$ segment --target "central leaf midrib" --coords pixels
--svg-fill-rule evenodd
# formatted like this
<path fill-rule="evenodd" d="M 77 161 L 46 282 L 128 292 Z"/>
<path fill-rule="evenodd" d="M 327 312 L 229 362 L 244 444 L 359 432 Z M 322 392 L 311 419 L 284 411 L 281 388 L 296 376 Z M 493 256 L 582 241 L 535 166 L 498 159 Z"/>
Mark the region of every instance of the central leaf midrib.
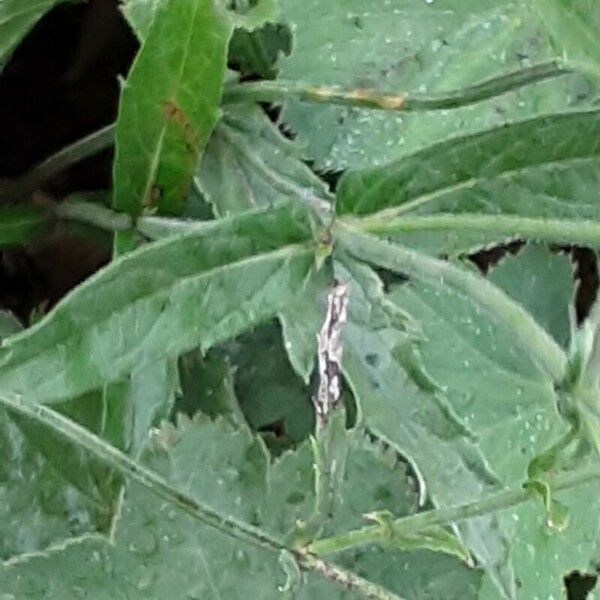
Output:
<path fill-rule="evenodd" d="M 583 111 L 570 111 L 544 115 L 495 127 L 468 135 L 451 137 L 419 150 L 387 165 L 388 169 L 395 174 L 390 177 L 380 176 L 376 184 L 367 189 L 360 195 L 350 194 L 350 198 L 355 197 L 353 204 L 358 210 L 358 214 L 362 214 L 360 208 L 369 203 L 376 198 L 381 187 L 394 178 L 397 171 L 413 164 L 421 159 L 428 164 L 442 154 L 444 150 L 453 151 L 453 146 L 467 144 L 473 145 L 474 142 L 483 140 L 497 132 L 534 125 L 538 123 L 543 126 L 546 121 L 555 124 L 560 121 L 568 123 L 570 119 L 592 117 L 600 117 L 600 111 L 596 109 Z M 537 162 L 502 171 L 485 177 L 471 177 L 463 181 L 445 185 L 435 190 L 428 191 L 414 197 L 410 200 L 392 208 L 399 209 L 407 204 L 411 205 L 407 210 L 411 210 L 414 204 L 421 205 L 447 192 L 475 185 L 481 181 L 497 179 L 530 169 L 541 168 L 553 165 L 561 166 L 568 162 L 586 161 L 600 158 L 600 144 L 597 143 L 593 151 L 589 150 L 587 156 L 570 156 L 562 158 Z M 350 174 L 350 177 L 362 174 L 366 176 L 383 172 L 382 167 L 374 170 L 359 170 Z"/>
<path fill-rule="evenodd" d="M 112 310 L 100 319 L 95 321 L 78 332 L 77 337 L 83 338 L 91 330 L 98 326 L 107 322 L 116 314 L 120 313 L 133 303 L 147 301 L 164 293 L 165 289 L 172 289 L 187 284 L 194 280 L 200 280 L 212 277 L 215 273 L 245 266 L 251 266 L 253 262 L 260 262 L 277 258 L 280 254 L 283 261 L 287 256 L 292 257 L 296 255 L 300 256 L 304 252 L 309 250 L 312 242 L 306 242 L 302 244 L 292 244 L 269 252 L 251 256 L 231 263 L 217 266 L 205 271 L 184 277 L 154 289 L 150 293 L 139 296 L 134 300 Z M 53 346 L 40 348 L 24 357 L 20 357 L 16 363 L 10 360 L 1 367 L 5 371 L 23 366 L 45 353 L 54 351 L 54 347 L 74 336 L 65 335 L 53 342 Z M 11 347 L 0 348 L 0 359 L 3 353 L 7 354 L 11 353 Z M 23 338 L 23 343 L 30 342 L 27 338 Z"/>
<path fill-rule="evenodd" d="M 161 129 L 156 141 L 155 147 L 150 166 L 143 195 L 140 201 L 143 204 L 149 196 L 156 179 L 156 175 L 160 164 L 160 160 L 167 130 L 167 120 L 163 119 Z M 188 57 L 189 49 L 195 26 L 200 3 L 203 0 L 196 0 L 193 10 L 193 15 L 189 22 L 189 26 L 178 72 L 173 82 L 173 90 L 171 95 L 174 99 L 178 97 L 178 91 L 180 88 L 186 61 Z"/>
<path fill-rule="evenodd" d="M 485 182 L 499 182 L 529 170 L 549 168 L 554 166 L 565 168 L 565 163 L 569 162 L 573 164 L 600 161 L 600 148 L 597 154 L 584 157 L 567 158 L 538 163 L 524 167 L 510 169 L 489 177 L 473 177 L 461 182 L 439 188 L 433 191 L 418 195 L 403 203 L 387 207 L 378 211 L 362 216 L 368 220 L 384 219 L 412 212 L 443 197 L 458 191 L 475 187 Z M 483 214 L 494 214 L 487 212 Z"/>

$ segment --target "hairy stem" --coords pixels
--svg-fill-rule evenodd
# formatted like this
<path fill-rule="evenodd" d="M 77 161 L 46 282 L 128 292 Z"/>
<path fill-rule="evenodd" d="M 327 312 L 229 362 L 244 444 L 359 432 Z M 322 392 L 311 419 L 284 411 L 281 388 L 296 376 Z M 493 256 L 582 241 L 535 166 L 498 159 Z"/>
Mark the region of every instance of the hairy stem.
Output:
<path fill-rule="evenodd" d="M 341 585 L 345 588 L 351 590 L 356 590 L 370 600 L 403 600 L 401 597 L 362 577 L 350 571 L 345 570 L 314 555 L 309 553 L 296 553 L 295 557 L 298 563 L 303 569 L 313 571 L 318 573 L 324 577 Z"/>
<path fill-rule="evenodd" d="M 360 260 L 428 282 L 444 283 L 460 291 L 488 313 L 495 320 L 501 322 L 511 330 L 521 345 L 538 365 L 557 383 L 562 382 L 566 372 L 567 358 L 564 352 L 545 330 L 541 327 L 523 307 L 482 276 L 445 261 L 432 258 L 428 256 L 364 233 L 357 228 L 338 221 L 333 227 L 334 237 L 348 253 Z"/>
<path fill-rule="evenodd" d="M 214 221 L 201 221 L 155 216 L 141 216 L 134 220 L 129 214 L 120 212 L 93 202 L 75 200 L 57 204 L 54 208 L 54 214 L 56 218 L 68 221 L 83 223 L 111 232 L 118 232 L 129 231 L 134 228 L 141 234 L 147 238 L 153 240 L 159 239 L 173 235 L 182 234 L 195 230 L 202 230 Z"/>
<path fill-rule="evenodd" d="M 536 494 L 522 487 L 492 494 L 478 501 L 466 504 L 422 512 L 411 516 L 396 519 L 393 524 L 394 530 L 401 534 L 417 533 L 430 527 L 448 525 L 513 507 L 529 500 L 537 498 Z M 351 531 L 341 535 L 325 538 L 312 542 L 308 547 L 309 552 L 319 555 L 340 551 L 365 544 L 384 542 L 385 533 L 380 526 L 374 525 Z M 565 472 L 547 479 L 554 492 L 575 487 L 600 478 L 600 463 L 595 463 L 576 470 Z"/>
<path fill-rule="evenodd" d="M 292 99 L 304 102 L 334 104 L 371 109 L 408 112 L 456 108 L 482 101 L 543 80 L 560 76 L 570 72 L 553 60 L 486 80 L 477 84 L 457 90 L 429 95 L 415 94 L 408 92 L 388 93 L 373 89 L 347 89 L 335 86 L 317 86 L 305 83 L 279 80 L 226 85 L 224 92 L 224 102 L 228 103 L 257 101 L 266 102 L 280 102 Z"/>
<path fill-rule="evenodd" d="M 0 404 L 11 411 L 48 427 L 78 446 L 85 448 L 101 461 L 147 488 L 160 497 L 174 504 L 197 520 L 228 535 L 269 549 L 279 551 L 287 548 L 284 544 L 263 531 L 218 512 L 187 494 L 178 490 L 157 474 L 142 465 L 80 425 L 43 405 L 29 403 L 18 398 L 0 396 Z"/>
<path fill-rule="evenodd" d="M 109 231 L 125 231 L 131 229 L 133 225 L 133 221 L 130 215 L 115 211 L 100 204 L 84 201 L 66 201 L 55 206 L 54 212 L 57 218 L 64 220 L 74 221 L 94 226 Z"/>
<path fill-rule="evenodd" d="M 402 600 L 399 596 L 353 573 L 319 558 L 305 551 L 291 548 L 275 537 L 263 530 L 221 513 L 168 483 L 164 478 L 141 464 L 75 422 L 43 405 L 29 403 L 19 398 L 0 395 L 0 405 L 12 412 L 49 428 L 71 442 L 87 450 L 103 463 L 147 488 L 151 492 L 176 506 L 196 520 L 223 533 L 228 536 L 279 553 L 284 551 L 292 554 L 302 569 L 316 572 L 330 580 L 355 590 L 370 600 Z"/>
<path fill-rule="evenodd" d="M 395 217 L 390 209 L 386 209 L 385 215 L 376 214 L 356 221 L 356 226 L 365 232 L 383 235 L 398 233 L 420 231 L 445 231 L 487 233 L 513 238 L 532 239 L 555 243 L 571 243 L 600 248 L 600 222 L 590 221 L 535 218 L 507 215 L 455 214 L 441 214 L 426 216 L 411 216 Z"/>
<path fill-rule="evenodd" d="M 113 146 L 115 125 L 111 124 L 65 147 L 36 166 L 22 177 L 8 184 L 7 188 L 0 190 L 0 199 L 9 195 L 11 200 L 23 199 L 39 188 L 51 178 L 63 172 L 73 165 L 102 151 Z"/>

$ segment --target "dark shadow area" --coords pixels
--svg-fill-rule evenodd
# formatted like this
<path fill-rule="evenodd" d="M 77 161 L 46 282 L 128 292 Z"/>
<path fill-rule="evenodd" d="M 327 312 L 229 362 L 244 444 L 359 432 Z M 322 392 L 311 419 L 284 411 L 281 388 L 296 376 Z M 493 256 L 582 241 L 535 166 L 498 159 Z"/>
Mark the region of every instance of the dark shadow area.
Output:
<path fill-rule="evenodd" d="M 84 4 L 67 4 L 54 9 L 41 19 L 16 50 L 0 76 L 0 179 L 17 177 L 45 158 L 67 145 L 113 121 L 117 113 L 119 90 L 119 76 L 125 76 L 137 49 L 137 41 L 120 14 L 116 0 L 92 0 Z M 11 310 L 26 324 L 33 310 L 46 311 L 70 289 L 104 264 L 109 257 L 109 250 L 106 246 L 74 232 L 62 229 L 29 247 L 0 251 L 0 307 Z M 41 191 L 56 201 L 75 191 L 106 189 L 110 188 L 112 152 L 104 152 L 73 167 L 48 183 Z"/>
<path fill-rule="evenodd" d="M 595 588 L 597 580 L 597 576 L 587 573 L 581 573 L 577 570 L 565 577 L 565 587 L 567 591 L 567 596 L 568 600 L 585 600 L 590 592 Z"/>
<path fill-rule="evenodd" d="M 575 306 L 577 318 L 579 324 L 587 316 L 596 298 L 599 281 L 598 268 L 596 255 L 593 250 L 585 248 L 573 248 L 571 251 L 575 271 L 574 273 L 577 286 L 575 300 Z"/>

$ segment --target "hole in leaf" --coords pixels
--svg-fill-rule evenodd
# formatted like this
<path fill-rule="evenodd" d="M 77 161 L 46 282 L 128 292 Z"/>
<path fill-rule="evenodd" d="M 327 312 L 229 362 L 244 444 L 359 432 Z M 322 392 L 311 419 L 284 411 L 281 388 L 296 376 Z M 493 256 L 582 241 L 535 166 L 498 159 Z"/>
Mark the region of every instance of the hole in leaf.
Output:
<path fill-rule="evenodd" d="M 281 438 L 286 436 L 285 419 L 279 419 L 260 427 L 256 430 L 262 433 L 271 433 L 277 438 Z"/>
<path fill-rule="evenodd" d="M 380 358 L 378 354 L 374 354 L 373 353 L 365 355 L 365 360 L 367 364 L 373 367 L 375 367 L 379 364 Z"/>
<path fill-rule="evenodd" d="M 300 492 L 296 491 L 294 491 L 287 496 L 286 501 L 289 504 L 299 504 L 303 502 L 305 498 L 304 494 Z"/>
<path fill-rule="evenodd" d="M 567 595 L 568 600 L 585 600 L 590 592 L 595 588 L 597 581 L 597 576 L 589 573 L 582 573 L 578 571 L 574 571 L 564 578 Z"/>
<path fill-rule="evenodd" d="M 579 323 L 587 316 L 596 297 L 599 280 L 597 260 L 594 251 L 584 248 L 572 248 L 572 257 L 575 268 L 575 279 L 577 284 L 575 300 L 575 304 L 577 319 Z"/>
<path fill-rule="evenodd" d="M 484 250 L 470 256 L 469 255 L 470 260 L 484 273 L 487 273 L 490 268 L 494 266 L 503 258 L 508 254 L 517 254 L 519 250 L 523 247 L 524 242 L 520 241 L 516 241 L 505 245 L 499 246 Z"/>

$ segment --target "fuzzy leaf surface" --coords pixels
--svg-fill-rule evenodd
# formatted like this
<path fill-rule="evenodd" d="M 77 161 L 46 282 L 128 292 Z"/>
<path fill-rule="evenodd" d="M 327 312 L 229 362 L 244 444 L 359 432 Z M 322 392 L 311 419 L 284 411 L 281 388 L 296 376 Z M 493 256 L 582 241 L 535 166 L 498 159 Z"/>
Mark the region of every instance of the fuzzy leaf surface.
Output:
<path fill-rule="evenodd" d="M 0 452 L 3 458 L 0 470 L 0 560 L 7 560 L 22 554 L 43 550 L 48 546 L 68 538 L 95 530 L 105 515 L 99 514 L 99 506 L 91 495 L 83 493 L 54 467 L 52 462 L 17 426 L 4 410 L 0 410 Z M 0 339 L 21 330 L 20 324 L 10 314 L 0 311 Z M 43 431 L 42 435 L 50 435 L 49 431 Z"/>
<path fill-rule="evenodd" d="M 394 94 L 408 93 L 425 94 L 454 90 L 549 59 L 555 55 L 544 27 L 527 2 L 516 0 L 436 0 L 431 2 L 408 0 L 373 0 L 368 7 L 360 0 L 335 0 L 325 3 L 318 0 L 281 0 L 280 5 L 281 21 L 290 26 L 294 35 L 293 53 L 282 61 L 281 78 L 319 85 L 339 85 L 353 89 L 370 88 Z M 592 85 L 581 76 L 573 75 L 540 83 L 461 109 L 407 114 L 292 103 L 286 105 L 283 118 L 308 146 L 308 154 L 322 170 L 341 170 L 388 162 L 437 141 L 456 135 L 466 135 L 514 120 L 588 104 L 594 94 Z"/>
<path fill-rule="evenodd" d="M 597 3 L 592 0 L 534 0 L 533 5 L 550 34 L 559 54 L 568 65 L 581 70 L 597 80 L 600 78 L 600 41 L 596 33 L 600 24 L 600 13 Z"/>
<path fill-rule="evenodd" d="M 469 298 L 447 286 L 411 281 L 394 287 L 388 298 L 398 306 L 406 310 L 421 323 L 424 339 L 419 345 L 423 362 L 429 374 L 441 386 L 453 409 L 475 434 L 488 463 L 506 486 L 525 480 L 528 461 L 545 448 L 555 435 L 563 430 L 564 425 L 557 412 L 555 395 L 552 383 L 515 341 L 511 331 L 493 321 L 479 310 Z M 564 313 L 561 318 L 568 318 L 568 302 L 562 306 Z M 548 298 L 548 302 L 560 300 Z"/>
<path fill-rule="evenodd" d="M 363 424 L 407 458 L 423 478 L 424 492 L 436 506 L 447 506 L 472 501 L 498 488 L 499 482 L 491 471 L 471 434 L 442 395 L 417 384 L 402 367 L 400 353 L 412 342 L 399 326 L 405 314 L 401 305 L 390 302 L 384 295 L 381 282 L 370 268 L 347 257 L 343 257 L 336 270 L 336 278 L 349 283 L 349 320 L 344 329 L 344 373 L 359 405 L 358 411 Z M 511 566 L 506 557 L 506 540 L 494 517 L 486 516 L 468 521 L 461 526 L 461 532 L 465 543 L 482 563 L 507 597 L 513 597 L 514 583 Z"/>
<path fill-rule="evenodd" d="M 153 21 L 157 13 L 165 3 L 166 0 L 127 0 L 122 3 L 120 8 L 129 24 L 136 34 L 140 41 L 145 41 Z"/>
<path fill-rule="evenodd" d="M 208 224 L 201 230 L 157 242 L 118 259 L 84 283 L 68 296 L 43 320 L 25 332 L 4 341 L 0 350 L 0 390 L 21 394 L 32 401 L 44 403 L 74 397 L 121 378 L 143 362 L 176 356 L 197 346 L 207 349 L 273 317 L 295 298 L 312 277 L 315 259 L 312 217 L 305 207 L 284 205 L 265 211 L 256 211 Z"/>
<path fill-rule="evenodd" d="M 598 219 L 600 208 L 596 193 L 600 155 L 600 111 L 587 111 L 540 117 L 472 135 L 444 141 L 385 166 L 347 174 L 342 180 L 338 190 L 337 209 L 339 213 L 365 215 L 391 209 L 374 218 L 372 232 L 383 231 L 392 216 L 398 217 L 397 230 L 385 233 L 398 241 L 427 252 L 453 254 L 472 250 L 519 235 L 518 224 L 512 236 L 500 231 L 489 230 L 471 231 L 461 226 L 461 216 L 484 215 L 505 215 L 546 219 L 568 219 L 584 223 Z M 454 222 L 439 230 L 416 226 L 419 217 L 454 214 Z M 559 235 L 555 242 L 569 242 L 569 234 Z"/>
<path fill-rule="evenodd" d="M 158 9 L 139 53 L 135 60 L 122 93 L 116 132 L 116 152 L 114 168 L 114 208 L 134 214 L 157 207 L 161 213 L 176 214 L 180 212 L 198 160 L 218 119 L 218 109 L 225 75 L 228 43 L 234 26 L 224 7 L 213 0 L 197 0 L 182 2 L 171 0 Z"/>
<path fill-rule="evenodd" d="M 258 105 L 241 105 L 227 107 L 222 120 L 216 128 L 193 180 L 205 197 L 211 204 L 216 214 L 222 216 L 265 205 L 270 205 L 283 198 L 292 198 L 302 201 L 307 201 L 315 197 L 328 198 L 327 185 L 313 173 L 302 161 L 302 148 L 296 143 L 285 138 Z"/>
<path fill-rule="evenodd" d="M 228 538 L 189 519 L 164 502 L 133 485 L 127 495 L 115 545 L 96 537 L 82 539 L 47 555 L 34 557 L 0 568 L 0 587 L 4 592 L 26 600 L 67 596 L 75 590 L 83 590 L 91 600 L 122 595 L 130 600 L 163 598 L 169 596 L 273 599 L 286 580 L 276 555 Z M 145 457 L 145 462 L 168 477 L 170 481 L 226 513 L 257 524 L 281 535 L 290 532 L 294 525 L 293 517 L 307 518 L 313 505 L 311 452 L 306 446 L 297 452 L 285 455 L 269 468 L 267 456 L 261 444 L 244 431 L 233 431 L 222 422 L 213 423 L 203 418 L 178 428 L 164 429 Z M 363 574 L 394 589 L 408 599 L 458 599 L 474 592 L 481 576 L 454 559 L 425 552 L 410 554 L 391 552 L 393 568 L 382 568 L 381 551 L 366 549 L 340 558 L 342 563 L 360 569 Z M 361 522 L 361 514 L 369 507 L 409 511 L 414 507 L 414 492 L 402 466 L 392 455 L 357 438 L 351 441 L 353 450 L 345 484 L 353 492 L 335 520 L 343 528 Z M 358 599 L 359 595 L 310 575 L 301 587 L 299 598 Z M 411 587 L 413 566 L 426 583 L 424 596 L 422 588 Z"/>
<path fill-rule="evenodd" d="M 493 268 L 488 276 L 490 280 L 505 291 L 508 295 L 523 305 L 535 318 L 538 323 L 560 343 L 562 347 L 567 348 L 570 340 L 569 306 L 575 296 L 573 267 L 567 255 L 550 252 L 545 246 L 530 243 L 515 256 L 508 256 Z"/>
<path fill-rule="evenodd" d="M 556 441 L 566 430 L 566 424 L 558 414 L 553 386 L 514 342 L 510 333 L 481 314 L 467 298 L 445 286 L 437 286 L 411 281 L 393 288 L 389 298 L 422 322 L 424 339 L 420 346 L 423 362 L 429 373 L 442 387 L 454 410 L 476 435 L 487 462 L 506 486 L 517 486 L 525 480 L 528 462 Z M 502 513 L 498 517 L 510 541 L 510 556 L 523 597 L 560 597 L 563 584 L 562 578 L 573 569 L 587 570 L 592 559 L 598 525 L 595 510 L 587 511 L 582 508 L 586 504 L 590 507 L 598 505 L 592 484 L 579 489 L 559 494 L 557 498 L 568 506 L 573 521 L 565 531 L 552 534 L 545 525 L 546 514 L 541 502 L 531 502 Z M 565 256 L 552 254 L 543 247 L 529 246 L 516 255 L 505 258 L 489 277 L 530 311 L 532 315 L 563 343 L 568 335 L 568 309 L 572 294 L 571 268 Z M 480 598 L 497 599 L 497 589 L 488 581 L 483 584 Z"/>

